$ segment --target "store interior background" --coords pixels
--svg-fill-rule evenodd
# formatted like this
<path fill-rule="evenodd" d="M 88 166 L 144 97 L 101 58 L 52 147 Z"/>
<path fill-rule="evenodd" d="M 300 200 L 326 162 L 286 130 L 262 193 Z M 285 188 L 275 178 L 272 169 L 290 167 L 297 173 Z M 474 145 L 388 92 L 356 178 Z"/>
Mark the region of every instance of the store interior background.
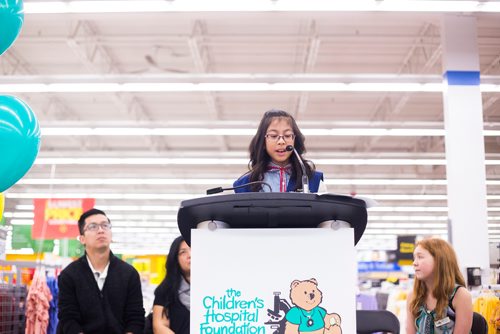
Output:
<path fill-rule="evenodd" d="M 259 12 L 243 11 L 217 12 L 206 11 L 166 12 L 30 13 L 29 7 L 41 1 L 25 1 L 25 20 L 20 36 L 11 48 L 0 57 L 0 85 L 5 87 L 13 83 L 63 83 L 59 92 L 29 92 L 23 88 L 13 94 L 27 102 L 36 114 L 42 130 L 41 150 L 31 170 L 15 185 L 5 192 L 6 260 L 39 259 L 30 248 L 12 249 L 13 226 L 33 225 L 33 198 L 96 198 L 96 206 L 108 214 L 113 224 L 113 252 L 134 260 L 158 280 L 171 242 L 178 234 L 177 211 L 182 200 L 204 196 L 207 188 L 226 187 L 247 170 L 249 143 L 264 112 L 272 108 L 286 110 L 294 116 L 306 137 L 307 156 L 324 174 L 328 190 L 332 193 L 365 196 L 377 201 L 379 205 L 370 208 L 367 228 L 357 248 L 360 261 L 387 261 L 387 251 L 395 251 L 397 236 L 447 236 L 448 225 L 442 91 L 402 91 L 402 83 L 440 84 L 442 80 L 441 13 L 426 12 L 300 11 Z M 483 93 L 488 224 L 491 266 L 498 269 L 500 232 L 500 90 Z M 482 83 L 500 84 L 500 13 L 453 13 L 453 15 L 473 15 L 476 19 Z M 103 91 L 100 85 L 109 83 L 152 84 L 133 91 Z M 55 250 L 44 255 L 47 260 L 58 264 L 60 243 L 56 241 Z M 364 83 L 353 91 L 335 90 L 339 83 Z M 293 89 L 283 89 L 276 83 L 293 83 Z M 322 83 L 321 87 L 311 88 L 311 83 Z"/>

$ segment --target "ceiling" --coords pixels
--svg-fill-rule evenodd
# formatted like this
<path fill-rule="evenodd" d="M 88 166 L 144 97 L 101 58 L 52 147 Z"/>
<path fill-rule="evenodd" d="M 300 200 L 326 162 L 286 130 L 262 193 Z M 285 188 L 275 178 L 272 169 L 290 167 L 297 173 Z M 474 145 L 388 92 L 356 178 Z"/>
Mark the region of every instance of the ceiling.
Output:
<path fill-rule="evenodd" d="M 337 91 L 236 89 L 237 85 L 249 82 L 382 82 L 395 83 L 405 81 L 440 82 L 442 72 L 441 13 L 383 12 L 164 12 L 159 13 L 26 14 L 20 37 L 0 59 L 0 84 L 27 82 L 64 84 L 126 82 L 138 83 L 167 82 L 180 86 L 184 83 L 230 83 L 229 88 L 176 91 L 135 90 L 131 91 L 90 91 L 21 92 L 15 93 L 32 107 L 42 128 L 42 142 L 37 161 L 25 177 L 6 192 L 6 215 L 8 224 L 31 223 L 33 197 L 94 197 L 97 206 L 107 212 L 113 222 L 114 250 L 123 253 L 164 253 L 173 238 L 178 234 L 176 215 L 180 200 L 202 196 L 208 188 L 228 185 L 247 170 L 249 142 L 263 113 L 272 108 L 283 109 L 293 114 L 306 136 L 307 157 L 325 174 L 328 190 L 334 193 L 363 195 L 375 199 L 379 205 L 369 210 L 369 224 L 358 249 L 395 249 L 396 234 L 446 235 L 447 215 L 442 93 L 438 92 Z M 500 84 L 500 13 L 473 13 L 477 19 L 481 74 Z M 500 165 L 488 164 L 486 168 L 490 241 L 500 241 L 500 200 L 490 196 L 500 195 Z M 500 130 L 500 97 L 498 93 L 483 93 L 485 129 Z M 488 135 L 485 139 L 486 160 L 500 159 L 500 138 Z M 401 135 L 389 135 L 377 129 L 402 129 Z M 411 129 L 422 129 L 412 135 Z"/>

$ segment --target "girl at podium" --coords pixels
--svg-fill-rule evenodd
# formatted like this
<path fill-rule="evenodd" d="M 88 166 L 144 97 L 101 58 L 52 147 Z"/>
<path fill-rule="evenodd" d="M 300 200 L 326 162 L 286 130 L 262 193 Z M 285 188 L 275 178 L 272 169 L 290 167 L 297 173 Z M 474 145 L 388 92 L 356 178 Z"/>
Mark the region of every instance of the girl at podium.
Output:
<path fill-rule="evenodd" d="M 436 238 L 428 238 L 417 243 L 414 253 L 415 278 L 413 292 L 408 294 L 407 305 L 407 321 L 406 326 L 407 334 L 445 334 L 449 333 L 462 334 L 470 333 L 473 318 L 472 301 L 470 293 L 465 287 L 465 282 L 458 266 L 456 255 L 451 245 L 444 240 Z"/>
<path fill-rule="evenodd" d="M 285 111 L 277 110 L 271 110 L 266 112 L 260 122 L 258 129 L 249 146 L 250 159 L 249 164 L 249 171 L 233 183 L 233 187 L 244 186 L 235 189 L 235 193 L 244 192 L 289 192 L 302 190 L 303 170 L 308 177 L 309 190 L 314 193 L 327 191 L 323 181 L 323 173 L 316 171 L 313 163 L 301 157 L 307 151 L 304 144 L 305 138 L 298 127 L 294 118 Z M 296 156 L 300 156 L 300 161 Z"/>
<path fill-rule="evenodd" d="M 156 289 L 153 310 L 153 330 L 155 334 L 168 334 L 172 333 L 179 334 L 189 334 L 190 328 L 190 269 L 191 253 L 190 248 L 181 236 L 180 236 L 173 241 L 167 258 L 166 267 L 166 276 L 162 282 Z"/>

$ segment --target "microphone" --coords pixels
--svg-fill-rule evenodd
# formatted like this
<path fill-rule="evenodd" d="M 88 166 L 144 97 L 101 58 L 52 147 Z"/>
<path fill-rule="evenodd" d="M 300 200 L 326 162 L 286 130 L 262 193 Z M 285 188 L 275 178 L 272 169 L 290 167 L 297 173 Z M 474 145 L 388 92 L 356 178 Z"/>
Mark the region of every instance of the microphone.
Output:
<path fill-rule="evenodd" d="M 271 186 L 267 183 L 263 181 L 255 181 L 234 187 L 226 188 L 219 187 L 213 188 L 206 190 L 206 194 L 209 195 L 219 193 L 228 190 L 232 190 L 241 188 L 254 184 L 260 184 L 264 185 L 268 187 L 270 192 L 272 192 L 272 190 Z"/>
<path fill-rule="evenodd" d="M 299 162 L 302 172 L 302 192 L 305 193 L 309 193 L 309 182 L 305 166 L 302 159 L 296 150 L 292 145 L 288 145 L 285 149 L 287 151 L 293 151 Z"/>

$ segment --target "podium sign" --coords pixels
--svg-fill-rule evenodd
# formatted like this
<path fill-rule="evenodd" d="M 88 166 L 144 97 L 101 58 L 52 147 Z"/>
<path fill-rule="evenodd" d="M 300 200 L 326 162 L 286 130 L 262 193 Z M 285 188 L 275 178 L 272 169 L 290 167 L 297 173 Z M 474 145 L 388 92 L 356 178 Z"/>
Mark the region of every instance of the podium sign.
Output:
<path fill-rule="evenodd" d="M 195 229 L 191 230 L 192 261 L 191 304 L 191 333 L 208 334 L 222 333 L 259 334 L 284 334 L 287 318 L 302 321 L 300 326 L 309 327 L 314 330 L 321 328 L 323 319 L 327 319 L 330 333 L 340 333 L 340 327 L 335 330 L 336 314 L 341 318 L 341 328 L 343 333 L 356 333 L 356 287 L 357 283 L 356 260 L 354 244 L 354 232 L 352 228 L 344 228 L 337 230 L 329 228 L 282 228 L 278 229 Z"/>

